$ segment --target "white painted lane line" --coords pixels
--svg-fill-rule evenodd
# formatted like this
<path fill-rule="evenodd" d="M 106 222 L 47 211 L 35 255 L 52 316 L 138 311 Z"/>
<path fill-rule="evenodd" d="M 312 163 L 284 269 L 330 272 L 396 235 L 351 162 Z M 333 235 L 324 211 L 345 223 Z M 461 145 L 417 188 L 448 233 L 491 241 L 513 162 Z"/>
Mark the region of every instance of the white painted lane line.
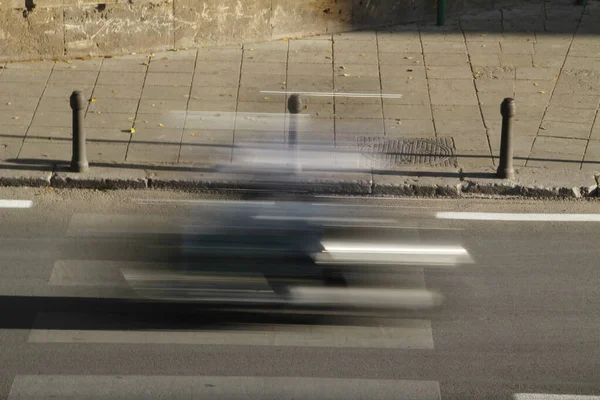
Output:
<path fill-rule="evenodd" d="M 174 216 L 153 215 L 149 214 L 143 215 L 110 214 L 77 213 L 72 215 L 69 224 L 67 231 L 67 236 L 109 236 L 117 234 L 176 234 L 181 233 L 182 227 L 191 222 L 189 218 Z"/>
<path fill-rule="evenodd" d="M 383 224 L 388 223 L 394 223 L 398 221 L 391 219 L 385 219 L 363 218 L 346 218 L 324 217 L 305 217 L 283 216 L 258 215 L 252 217 L 252 219 L 259 220 L 282 221 L 307 221 L 329 223 L 337 223 L 341 222 L 354 223 L 379 223 Z"/>
<path fill-rule="evenodd" d="M 342 399 L 350 400 L 367 399 L 395 400 L 402 399 L 441 400 L 440 387 L 438 381 L 424 381 L 368 379 L 316 378 L 292 377 L 215 376 L 196 376 L 86 375 L 16 375 L 7 398 L 11 400 L 24 398 L 31 399 L 70 398 L 83 399 L 146 399 L 150 398 L 181 399 L 259 399 L 270 400 L 293 399 L 303 400 Z"/>
<path fill-rule="evenodd" d="M 600 214 L 553 214 L 531 213 L 496 213 L 474 212 L 437 212 L 434 216 L 438 219 L 461 220 L 497 221 L 527 221 L 550 222 L 600 222 Z"/>
<path fill-rule="evenodd" d="M 246 325 L 233 325 L 229 330 L 226 325 L 217 330 L 173 329 L 159 329 L 155 326 L 149 326 L 145 329 L 126 330 L 110 329 L 93 329 L 100 327 L 120 327 L 131 324 L 131 320 L 119 316 L 104 314 L 50 313 L 38 313 L 28 339 L 29 343 L 100 343 L 123 344 L 175 344 L 218 345 L 276 346 L 359 348 L 387 348 L 432 350 L 434 345 L 430 320 L 408 319 L 401 319 L 401 325 L 372 327 L 358 326 L 258 324 Z"/>
<path fill-rule="evenodd" d="M 127 285 L 120 270 L 125 266 L 132 266 L 128 263 L 108 261 L 82 260 L 58 260 L 54 262 L 54 267 L 48 282 L 49 286 L 77 286 L 75 287 L 90 286 L 127 287 Z"/>
<path fill-rule="evenodd" d="M 276 203 L 272 201 L 265 201 L 223 200 L 197 200 L 159 199 L 133 199 L 132 202 L 140 204 L 150 204 L 163 205 L 167 204 L 180 205 L 193 205 L 197 204 L 206 205 L 273 205 Z"/>
<path fill-rule="evenodd" d="M 5 200 L 0 200 L 0 208 L 31 208 L 33 204 L 34 203 L 30 200 L 9 200 L 3 199 Z"/>
<path fill-rule="evenodd" d="M 553 394 L 531 393 L 518 393 L 513 396 L 514 400 L 600 400 L 600 396 L 588 395 L 581 395 L 559 394 Z"/>

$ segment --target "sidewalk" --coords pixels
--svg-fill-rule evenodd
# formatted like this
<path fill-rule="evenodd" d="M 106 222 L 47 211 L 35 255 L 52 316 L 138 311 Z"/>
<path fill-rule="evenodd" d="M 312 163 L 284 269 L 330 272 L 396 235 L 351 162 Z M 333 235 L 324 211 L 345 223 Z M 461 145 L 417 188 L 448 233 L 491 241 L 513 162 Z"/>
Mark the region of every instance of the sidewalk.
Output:
<path fill-rule="evenodd" d="M 191 167 L 240 162 L 250 149 L 264 149 L 285 143 L 289 122 L 285 114 L 288 93 L 318 92 L 322 95 L 303 94 L 304 108 L 299 123 L 299 142 L 319 150 L 319 170 L 328 164 L 361 175 L 362 188 L 372 194 L 378 182 L 397 189 L 377 192 L 383 194 L 415 194 L 415 189 L 405 192 L 403 188 L 435 180 L 434 187 L 454 187 L 468 181 L 471 190 L 483 185 L 508 188 L 507 194 L 524 194 L 512 183 L 489 179 L 496 166 L 500 142 L 500 104 L 505 97 L 514 97 L 517 105 L 515 124 L 515 165 L 532 185 L 556 191 L 577 186 L 583 194 L 594 189 L 600 169 L 600 120 L 597 116 L 600 100 L 600 2 L 589 0 L 586 8 L 563 1 L 460 17 L 441 28 L 426 24 L 303 39 L 250 44 L 234 48 L 208 48 L 65 62 L 44 61 L 5 64 L 0 71 L 0 180 L 5 184 L 47 184 L 59 165 L 67 165 L 71 157 L 71 114 L 68 95 L 80 89 L 90 101 L 86 112 L 87 150 L 94 180 L 101 171 L 118 171 L 147 183 L 147 178 L 165 176 L 165 182 L 178 180 L 185 172 L 202 172 Z M 385 155 L 388 150 L 417 149 L 421 157 Z M 340 164 L 338 150 L 359 151 L 355 161 L 345 156 Z M 365 167 L 365 159 L 376 162 Z M 423 149 L 433 152 L 428 158 Z"/>

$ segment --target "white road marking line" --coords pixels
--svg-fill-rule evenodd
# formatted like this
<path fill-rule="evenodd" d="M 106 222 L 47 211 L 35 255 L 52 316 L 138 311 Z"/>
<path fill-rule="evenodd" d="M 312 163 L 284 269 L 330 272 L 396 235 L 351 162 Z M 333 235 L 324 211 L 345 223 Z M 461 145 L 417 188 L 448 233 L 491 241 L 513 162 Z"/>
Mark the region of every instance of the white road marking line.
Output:
<path fill-rule="evenodd" d="M 332 306 L 353 306 L 357 304 L 361 304 L 369 308 L 377 309 L 382 308 L 392 309 L 397 308 L 400 304 L 404 307 L 415 309 L 428 309 L 441 304 L 443 298 L 440 294 L 433 291 L 418 289 L 350 288 L 338 288 L 322 287 L 298 286 L 289 288 L 289 293 L 292 304 L 303 305 Z"/>
<path fill-rule="evenodd" d="M 552 394 L 530 393 L 518 393 L 513 396 L 514 400 L 600 400 L 600 396 L 588 395 L 582 395 L 560 394 Z"/>
<path fill-rule="evenodd" d="M 34 203 L 30 200 L 0 200 L 0 208 L 31 208 L 33 204 Z"/>
<path fill-rule="evenodd" d="M 397 220 L 389 219 L 359 218 L 346 218 L 324 217 L 304 217 L 282 216 L 258 215 L 252 217 L 252 219 L 261 220 L 284 221 L 310 221 L 323 222 L 327 223 L 332 222 L 365 223 L 393 223 Z"/>
<path fill-rule="evenodd" d="M 498 221 L 527 221 L 550 222 L 600 222 L 600 214 L 554 214 L 532 213 L 497 213 L 475 212 L 438 212 L 434 215 L 437 219 L 460 220 Z"/>
<path fill-rule="evenodd" d="M 48 282 L 49 286 L 98 286 L 121 287 L 128 287 L 121 272 L 121 267 L 130 264 L 119 262 L 106 261 L 84 260 L 58 260 L 54 262 L 54 267 Z"/>
<path fill-rule="evenodd" d="M 158 329 L 154 326 L 150 326 L 146 329 L 125 330 L 111 329 L 93 329 L 101 326 L 112 327 L 126 326 L 132 322 L 125 317 L 105 314 L 49 313 L 38 313 L 28 339 L 29 343 L 77 343 L 166 344 L 229 345 L 324 347 L 355 348 L 384 348 L 432 350 L 434 346 L 430 320 L 408 319 L 400 320 L 401 325 L 372 327 L 356 326 L 258 324 L 248 325 L 233 325 L 230 330 L 225 326 L 218 330 L 170 329 Z"/>
<path fill-rule="evenodd" d="M 317 206 L 340 207 L 362 207 L 375 208 L 373 207 L 382 208 L 393 208 L 414 209 L 429 209 L 434 207 L 412 206 L 402 206 L 378 205 L 368 204 L 334 203 L 313 203 L 311 204 Z M 345 197 L 339 197 L 340 199 Z M 319 197 L 318 195 L 314 197 Z M 368 198 L 371 199 L 373 198 Z"/>
<path fill-rule="evenodd" d="M 143 215 L 111 214 L 77 213 L 72 215 L 69 224 L 67 231 L 67 236 L 108 236 L 118 234 L 177 234 L 181 232 L 183 226 L 190 223 L 190 218 L 147 214 Z"/>
<path fill-rule="evenodd" d="M 205 205 L 273 205 L 276 203 L 272 201 L 265 201 L 223 200 L 188 200 L 166 199 L 133 199 L 132 202 L 139 204 L 148 204 L 163 205 L 168 204 L 179 205 L 177 204 L 194 205 L 198 204 Z"/>
<path fill-rule="evenodd" d="M 186 399 L 192 398 L 205 399 L 258 399 L 271 400 L 292 399 L 305 400 L 336 399 L 356 400 L 368 398 L 386 400 L 403 398 L 408 399 L 441 400 L 439 381 L 364 379 L 284 377 L 220 376 L 108 375 L 17 375 L 13 382 L 8 396 L 9 400 L 25 398 L 75 398 L 84 400 L 89 399 L 142 399 L 153 398 Z"/>

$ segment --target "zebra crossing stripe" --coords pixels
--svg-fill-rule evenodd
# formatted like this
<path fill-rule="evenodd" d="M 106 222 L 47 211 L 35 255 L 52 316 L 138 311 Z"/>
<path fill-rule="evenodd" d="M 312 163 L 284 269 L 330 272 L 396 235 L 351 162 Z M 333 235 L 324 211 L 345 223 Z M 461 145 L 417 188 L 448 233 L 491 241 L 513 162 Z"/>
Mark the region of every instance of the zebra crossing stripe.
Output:
<path fill-rule="evenodd" d="M 238 345 L 279 346 L 354 348 L 384 348 L 432 350 L 434 346 L 430 320 L 402 319 L 394 326 L 343 326 L 321 325 L 246 324 L 228 325 L 219 326 L 219 330 L 185 329 L 178 330 L 167 327 L 158 327 L 147 322 L 133 321 L 126 317 L 112 314 L 38 313 L 28 338 L 29 343 L 100 343 L 125 344 Z M 126 329 L 134 324 L 136 329 Z"/>
<path fill-rule="evenodd" d="M 293 399 L 301 400 L 338 399 L 352 400 L 363 399 L 397 400 L 402 399 L 441 400 L 438 381 L 322 378 L 288 377 L 214 376 L 194 376 L 86 375 L 16 375 L 7 398 L 13 400 L 24 398 L 76 398 L 81 400 L 90 399 L 147 399 L 152 398 L 187 399 L 191 398 L 239 400 L 254 399 L 272 400 Z"/>

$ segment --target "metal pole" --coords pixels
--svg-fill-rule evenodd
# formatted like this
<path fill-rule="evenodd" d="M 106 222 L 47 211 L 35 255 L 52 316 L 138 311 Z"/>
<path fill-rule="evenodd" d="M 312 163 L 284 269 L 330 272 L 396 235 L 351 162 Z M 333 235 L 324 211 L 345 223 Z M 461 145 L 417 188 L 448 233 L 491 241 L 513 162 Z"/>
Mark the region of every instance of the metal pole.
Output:
<path fill-rule="evenodd" d="M 75 172 L 87 172 L 89 169 L 86 153 L 86 137 L 84 127 L 84 120 L 85 100 L 82 91 L 74 91 L 70 97 L 70 103 L 73 113 L 72 121 L 73 125 L 72 152 L 71 169 Z"/>
<path fill-rule="evenodd" d="M 504 179 L 514 179 L 515 175 L 513 164 L 513 157 L 512 138 L 513 132 L 512 120 L 516 112 L 515 100 L 511 98 L 505 98 L 501 105 L 502 124 L 500 156 L 499 166 L 497 172 L 498 177 Z"/>
<path fill-rule="evenodd" d="M 302 102 L 300 96 L 296 94 L 292 94 L 288 100 L 288 109 L 290 116 L 290 120 L 288 138 L 288 148 L 292 153 L 294 168 L 298 169 L 299 167 L 297 163 L 297 141 L 298 119 L 298 114 L 300 113 L 302 106 Z"/>
<path fill-rule="evenodd" d="M 438 0 L 437 5 L 437 25 L 440 26 L 444 26 L 446 18 L 447 10 L 447 0 Z"/>

